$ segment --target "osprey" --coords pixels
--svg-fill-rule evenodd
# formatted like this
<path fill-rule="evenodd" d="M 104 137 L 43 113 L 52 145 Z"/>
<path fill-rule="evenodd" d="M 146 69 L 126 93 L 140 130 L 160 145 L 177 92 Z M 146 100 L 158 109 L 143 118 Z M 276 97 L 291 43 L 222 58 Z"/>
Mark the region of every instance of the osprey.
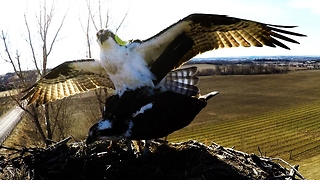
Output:
<path fill-rule="evenodd" d="M 104 118 L 90 128 L 87 143 L 91 143 L 95 140 L 117 140 L 125 138 L 136 140 L 154 139 L 163 137 L 190 124 L 195 117 L 206 105 L 208 100 L 212 97 L 218 94 L 218 92 L 214 91 L 198 97 L 192 97 L 170 91 L 167 91 L 145 97 L 134 96 L 135 93 L 139 93 L 139 89 L 135 91 L 131 91 L 134 97 L 130 101 L 116 97 L 118 100 L 122 100 L 122 103 L 117 103 L 116 108 L 113 103 L 107 104 L 107 106 L 112 107 L 113 110 Z"/>
<path fill-rule="evenodd" d="M 113 140 L 128 139 L 128 149 L 131 150 L 131 140 L 150 140 L 163 137 L 190 124 L 195 117 L 206 105 L 207 100 L 219 93 L 215 91 L 202 96 L 200 95 L 200 91 L 197 86 L 196 86 L 199 80 L 196 75 L 197 67 L 188 67 L 190 68 L 181 69 L 170 72 L 159 84 L 160 84 L 167 89 L 164 91 L 153 88 L 151 92 L 149 87 L 139 88 L 133 91 L 129 90 L 124 92 L 122 96 L 116 95 L 111 96 L 106 100 L 104 113 L 102 120 L 101 120 L 90 128 L 88 137 L 86 143 L 89 144 L 97 140 Z M 149 141 L 147 141 L 145 148 L 144 155 L 148 152 Z"/>
<path fill-rule="evenodd" d="M 144 96 L 142 97 L 136 94 L 140 94 L 140 89 L 133 91 L 127 91 L 124 95 L 120 97 L 117 95 L 106 101 L 106 108 L 107 112 L 104 118 L 90 128 L 86 142 L 88 144 L 92 143 L 97 140 L 113 140 L 128 139 L 128 150 L 131 151 L 131 140 L 147 140 L 145 145 L 144 154 L 148 153 L 149 141 L 150 140 L 164 137 L 190 124 L 199 112 L 206 106 L 207 101 L 212 97 L 219 93 L 215 91 L 202 96 L 196 97 L 192 97 L 187 95 L 169 91 L 162 92 L 148 96 Z M 130 98 L 125 97 L 130 95 Z"/>
<path fill-rule="evenodd" d="M 178 68 L 195 56 L 201 53 L 212 50 L 221 48 L 234 47 L 267 46 L 274 47 L 278 46 L 286 49 L 290 49 L 286 45 L 279 41 L 279 39 L 293 43 L 299 43 L 285 35 L 300 36 L 305 36 L 305 35 L 285 30 L 296 26 L 286 26 L 266 24 L 253 21 L 220 15 L 206 14 L 191 14 L 168 27 L 149 39 L 145 40 L 136 40 L 127 42 L 123 41 L 116 35 L 109 30 L 105 29 L 101 30 L 97 33 L 97 40 L 100 47 L 100 60 L 86 60 L 66 62 L 58 66 L 32 86 L 25 90 L 26 94 L 22 99 L 29 99 L 29 104 L 35 102 L 39 105 L 78 93 L 102 87 L 115 89 L 115 94 L 121 96 L 128 90 L 134 90 L 144 87 L 156 88 L 157 84 L 171 71 Z"/>

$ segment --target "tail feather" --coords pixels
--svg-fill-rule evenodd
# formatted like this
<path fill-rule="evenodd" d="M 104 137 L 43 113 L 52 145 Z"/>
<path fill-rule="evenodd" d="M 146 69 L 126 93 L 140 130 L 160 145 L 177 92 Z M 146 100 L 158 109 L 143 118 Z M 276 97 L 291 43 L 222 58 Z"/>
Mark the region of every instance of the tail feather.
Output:
<path fill-rule="evenodd" d="M 203 100 L 207 101 L 218 94 L 220 93 L 217 91 L 213 91 L 204 95 L 202 95 L 198 98 L 200 99 L 204 99 Z"/>
<path fill-rule="evenodd" d="M 189 96 L 196 96 L 198 95 L 200 91 L 198 87 L 196 85 L 198 84 L 199 80 L 199 79 L 196 75 L 197 69 L 198 68 L 194 66 L 188 68 L 180 69 L 173 71 L 172 71 L 162 80 L 160 84 L 165 87 L 165 90 L 170 91 Z"/>
<path fill-rule="evenodd" d="M 197 68 L 196 66 L 192 66 L 192 67 L 185 68 L 172 71 L 169 73 L 167 74 L 170 74 L 171 77 L 190 77 L 195 76 L 196 72 L 197 72 Z"/>
<path fill-rule="evenodd" d="M 167 76 L 169 77 L 166 77 L 165 81 L 174 82 L 178 82 L 184 84 L 192 85 L 196 86 L 198 84 L 199 80 L 199 78 L 195 76 L 185 77 Z"/>
<path fill-rule="evenodd" d="M 171 91 L 181 94 L 189 96 L 196 96 L 198 95 L 200 91 L 198 87 L 196 86 L 179 83 L 176 83 L 174 86 L 173 84 L 167 85 L 165 86 L 167 91 Z M 178 84 L 180 85 L 177 85 Z"/>

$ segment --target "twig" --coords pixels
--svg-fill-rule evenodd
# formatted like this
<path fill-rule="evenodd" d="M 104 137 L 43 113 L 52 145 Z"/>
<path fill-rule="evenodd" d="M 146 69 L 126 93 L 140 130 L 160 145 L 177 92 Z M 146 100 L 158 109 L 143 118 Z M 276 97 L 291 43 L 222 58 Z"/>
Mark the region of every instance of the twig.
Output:
<path fill-rule="evenodd" d="M 269 178 L 265 179 L 268 180 L 277 180 L 287 178 L 291 178 L 289 179 L 293 178 L 294 180 L 294 176 L 290 175 L 279 175 L 281 176 L 276 176 Z"/>
<path fill-rule="evenodd" d="M 117 33 L 117 32 L 122 25 L 126 18 L 129 11 L 129 7 L 128 9 L 122 20 L 119 25 L 116 29 L 115 33 Z"/>
<path fill-rule="evenodd" d="M 0 148 L 2 148 L 8 150 L 16 151 L 20 152 L 23 150 L 14 148 L 11 147 L 8 147 L 1 145 Z"/>
<path fill-rule="evenodd" d="M 263 157 L 262 151 L 261 150 L 259 146 L 258 145 L 258 150 L 261 158 L 262 157 Z"/>
<path fill-rule="evenodd" d="M 292 170 L 297 174 L 297 177 L 298 175 L 301 179 L 305 179 L 299 172 L 296 168 L 297 167 L 293 166 L 287 162 L 280 158 L 268 158 L 268 159 L 273 160 L 277 160 L 282 162 L 289 166 L 291 169 Z M 267 159 L 266 157 L 265 160 L 267 160 Z"/>
<path fill-rule="evenodd" d="M 58 142 L 57 143 L 50 146 L 45 150 L 48 150 L 52 149 L 63 144 L 65 144 L 71 139 L 72 139 L 70 136 Z"/>
<path fill-rule="evenodd" d="M 28 39 L 26 40 L 29 45 L 30 46 L 33 60 L 33 62 L 38 73 L 39 74 L 41 75 L 41 72 L 39 66 L 38 68 L 38 64 L 36 60 L 36 53 L 35 53 L 32 41 L 31 33 L 28 22 L 26 16 L 26 14 L 24 14 L 24 18 L 26 27 L 28 32 Z"/>

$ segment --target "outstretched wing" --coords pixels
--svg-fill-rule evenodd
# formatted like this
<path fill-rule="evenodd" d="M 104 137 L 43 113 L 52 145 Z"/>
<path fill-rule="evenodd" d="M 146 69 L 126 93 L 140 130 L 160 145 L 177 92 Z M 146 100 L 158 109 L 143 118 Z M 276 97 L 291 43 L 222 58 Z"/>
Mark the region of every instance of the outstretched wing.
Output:
<path fill-rule="evenodd" d="M 54 68 L 46 75 L 29 88 L 23 91 L 27 94 L 21 100 L 29 99 L 28 104 L 30 104 L 34 102 L 38 105 L 44 104 L 48 102 L 53 101 L 79 93 L 81 93 L 102 87 L 107 88 L 114 88 L 113 83 L 106 74 L 105 70 L 101 66 L 99 61 L 92 59 L 85 59 L 83 60 L 79 60 L 66 62 L 61 64 Z"/>
<path fill-rule="evenodd" d="M 267 46 L 274 47 L 278 46 L 286 49 L 290 49 L 286 45 L 279 41 L 279 39 L 293 43 L 299 43 L 285 35 L 302 36 L 306 36 L 304 35 L 286 30 L 284 29 L 293 28 L 296 26 L 285 26 L 266 24 L 248 20 L 225 16 L 226 15 L 196 14 L 192 14 L 165 29 L 156 35 L 144 41 L 143 40 L 139 46 L 135 45 L 134 48 L 143 55 L 148 64 L 152 67 L 153 63 L 159 59 L 163 53 L 174 54 L 176 58 L 171 58 L 170 61 L 176 61 L 174 62 L 168 62 L 167 58 L 163 58 L 164 63 L 157 63 L 161 65 L 165 63 L 171 64 L 172 68 L 178 68 L 184 63 L 188 61 L 193 57 L 201 53 L 211 50 L 220 48 L 245 46 L 246 47 L 255 46 L 260 47 L 265 45 Z"/>

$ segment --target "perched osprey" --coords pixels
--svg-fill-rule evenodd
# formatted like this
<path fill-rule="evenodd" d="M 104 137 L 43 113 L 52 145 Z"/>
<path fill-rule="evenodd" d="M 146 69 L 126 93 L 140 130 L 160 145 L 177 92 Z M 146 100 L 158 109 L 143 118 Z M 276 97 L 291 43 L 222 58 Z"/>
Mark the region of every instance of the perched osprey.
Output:
<path fill-rule="evenodd" d="M 101 50 L 100 55 L 100 60 L 87 60 L 67 62 L 58 66 L 34 85 L 25 91 L 27 93 L 22 99 L 30 99 L 29 104 L 35 102 L 41 104 L 60 99 L 81 92 L 102 87 L 115 88 L 115 94 L 121 96 L 126 90 L 135 90 L 142 87 L 148 87 L 153 88 L 171 71 L 178 68 L 193 57 L 204 52 L 220 48 L 245 46 L 244 47 L 256 46 L 260 47 L 264 45 L 274 47 L 279 46 L 286 49 L 290 49 L 278 39 L 294 43 L 299 43 L 285 35 L 300 36 L 305 36 L 305 35 L 285 30 L 296 26 L 286 26 L 266 24 L 253 21 L 220 15 L 204 14 L 192 14 L 175 23 L 147 40 L 134 40 L 127 43 L 123 41 L 116 35 L 110 31 L 105 29 L 101 30 L 97 33 L 97 40 Z"/>

